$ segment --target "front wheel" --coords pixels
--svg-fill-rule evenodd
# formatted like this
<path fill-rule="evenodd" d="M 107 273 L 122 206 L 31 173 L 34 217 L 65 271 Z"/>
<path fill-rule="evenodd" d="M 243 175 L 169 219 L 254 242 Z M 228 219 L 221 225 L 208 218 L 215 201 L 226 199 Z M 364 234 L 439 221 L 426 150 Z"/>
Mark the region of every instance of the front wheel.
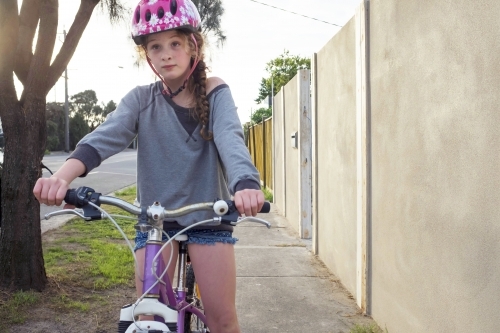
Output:
<path fill-rule="evenodd" d="M 203 312 L 203 305 L 201 297 L 199 290 L 198 285 L 196 281 L 193 268 L 191 263 L 188 262 L 186 272 L 186 286 L 188 290 L 186 295 L 187 299 L 187 302 L 191 303 Z M 210 333 L 207 327 L 196 315 L 189 312 L 185 312 L 184 331 L 186 333 Z"/>

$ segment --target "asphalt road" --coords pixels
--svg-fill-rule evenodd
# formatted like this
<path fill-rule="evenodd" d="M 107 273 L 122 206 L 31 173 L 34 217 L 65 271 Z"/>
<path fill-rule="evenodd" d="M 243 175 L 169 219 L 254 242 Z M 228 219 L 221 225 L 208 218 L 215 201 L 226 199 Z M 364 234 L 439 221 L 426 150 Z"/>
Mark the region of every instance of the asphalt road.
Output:
<path fill-rule="evenodd" d="M 97 192 L 104 194 L 108 194 L 120 189 L 136 183 L 136 159 L 137 155 L 135 150 L 128 149 L 106 160 L 97 168 L 91 171 L 86 177 L 75 179 L 71 185 L 71 188 L 76 188 L 80 186 L 87 186 L 92 188 Z M 70 154 L 62 152 L 58 152 L 44 157 L 43 162 L 52 172 L 56 172 L 63 163 L 64 163 Z M 46 213 L 61 209 L 61 206 L 50 206 L 41 205 L 41 220 Z M 50 177 L 50 173 L 44 168 L 43 177 Z"/>

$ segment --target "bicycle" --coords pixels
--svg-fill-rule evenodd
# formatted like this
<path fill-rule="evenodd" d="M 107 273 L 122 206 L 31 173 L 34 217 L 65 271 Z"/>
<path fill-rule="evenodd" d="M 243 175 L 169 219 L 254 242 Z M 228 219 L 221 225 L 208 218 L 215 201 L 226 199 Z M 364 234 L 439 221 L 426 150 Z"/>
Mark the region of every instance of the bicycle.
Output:
<path fill-rule="evenodd" d="M 235 226 L 245 221 L 260 223 L 270 228 L 270 222 L 254 217 L 240 217 L 233 201 L 217 200 L 213 202 L 198 203 L 172 210 L 168 210 L 161 206 L 159 202 L 155 202 L 150 206 L 139 207 L 115 197 L 105 196 L 91 188 L 83 186 L 76 189 L 68 190 L 64 200 L 77 208 L 65 209 L 45 214 L 45 220 L 57 215 L 70 214 L 75 215 L 86 220 L 99 220 L 107 217 L 113 222 L 127 242 L 130 249 L 134 253 L 131 243 L 112 217 L 99 206 L 103 204 L 112 205 L 137 216 L 136 230 L 148 232 L 148 236 L 143 274 L 143 295 L 134 303 L 123 306 L 120 311 L 120 320 L 118 324 L 118 333 L 155 333 L 166 332 L 189 333 L 210 333 L 203 310 L 203 303 L 196 282 L 193 270 L 189 261 L 187 238 L 184 232 L 199 225 L 207 223 L 223 223 Z M 198 222 L 181 230 L 166 242 L 162 244 L 163 222 L 164 218 L 175 218 L 198 210 L 211 210 L 217 215 L 210 219 Z M 172 259 L 172 251 L 169 261 L 165 266 L 160 252 L 174 240 L 179 242 L 177 274 L 177 286 L 173 287 L 166 273 Z M 154 315 L 156 320 L 135 320 L 139 315 Z M 270 209 L 270 203 L 266 202 L 260 213 L 267 213 Z"/>

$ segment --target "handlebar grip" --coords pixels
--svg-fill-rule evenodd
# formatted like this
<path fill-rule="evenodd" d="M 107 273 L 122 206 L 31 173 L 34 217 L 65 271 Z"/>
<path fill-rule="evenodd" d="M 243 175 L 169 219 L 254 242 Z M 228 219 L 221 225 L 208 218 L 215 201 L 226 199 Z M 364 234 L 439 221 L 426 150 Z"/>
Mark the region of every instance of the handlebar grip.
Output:
<path fill-rule="evenodd" d="M 68 189 L 64 199 L 64 201 L 67 203 L 71 205 L 76 206 L 77 198 L 76 194 L 76 190 L 74 189 Z"/>
<path fill-rule="evenodd" d="M 259 212 L 260 213 L 269 213 L 270 211 L 270 206 L 271 208 L 270 202 L 266 201 L 265 200 L 264 204 Z"/>
<path fill-rule="evenodd" d="M 99 196 L 100 198 L 101 193 L 96 193 L 94 189 L 89 187 L 83 186 L 76 189 L 71 189 L 67 190 L 64 200 L 65 202 L 78 208 L 82 208 L 87 205 L 88 205 L 89 201 L 97 205 L 101 205 L 100 204 Z"/>

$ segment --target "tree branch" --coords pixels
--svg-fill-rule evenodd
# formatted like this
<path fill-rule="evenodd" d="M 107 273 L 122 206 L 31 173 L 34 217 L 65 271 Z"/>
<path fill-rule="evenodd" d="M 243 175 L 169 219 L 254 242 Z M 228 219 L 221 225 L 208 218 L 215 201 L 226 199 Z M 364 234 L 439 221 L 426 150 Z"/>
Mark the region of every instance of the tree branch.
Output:
<path fill-rule="evenodd" d="M 47 82 L 46 80 L 54 48 L 57 33 L 58 15 L 58 0 L 41 0 L 39 11 L 40 11 L 40 23 L 38 33 L 36 48 L 30 66 L 28 76 L 21 99 L 23 102 L 28 93 L 33 93 L 35 98 L 45 98 L 45 89 L 48 92 L 50 88 L 47 89 Z"/>
<path fill-rule="evenodd" d="M 10 112 L 13 106 L 17 101 L 13 76 L 13 71 L 15 59 L 15 48 L 11 47 L 17 43 L 18 31 L 18 7 L 17 0 L 6 0 L 4 1 L 0 1 L 0 115 L 5 123 L 12 114 Z"/>
<path fill-rule="evenodd" d="M 82 0 L 80 6 L 60 51 L 51 66 L 47 82 L 49 87 L 47 93 L 55 84 L 67 66 L 74 53 L 82 35 L 89 21 L 95 7 L 99 1 L 97 0 Z"/>
<path fill-rule="evenodd" d="M 16 53 L 14 70 L 18 78 L 24 85 L 27 79 L 30 65 L 33 56 L 32 49 L 33 42 L 39 18 L 39 11 L 40 7 L 39 0 L 23 0 L 21 10 L 19 16 L 19 34 Z"/>
<path fill-rule="evenodd" d="M 117 23 L 125 19 L 125 15 L 127 11 L 127 10 L 122 4 L 120 0 L 101 0 L 96 2 L 100 2 L 100 6 L 102 10 L 107 9 L 109 17 L 111 23 Z"/>
<path fill-rule="evenodd" d="M 17 0 L 8 0 L 4 1 L 0 1 L 0 82 L 3 82 L 11 77 L 14 66 L 15 50 L 12 46 L 17 44 L 18 30 L 19 25 Z"/>

